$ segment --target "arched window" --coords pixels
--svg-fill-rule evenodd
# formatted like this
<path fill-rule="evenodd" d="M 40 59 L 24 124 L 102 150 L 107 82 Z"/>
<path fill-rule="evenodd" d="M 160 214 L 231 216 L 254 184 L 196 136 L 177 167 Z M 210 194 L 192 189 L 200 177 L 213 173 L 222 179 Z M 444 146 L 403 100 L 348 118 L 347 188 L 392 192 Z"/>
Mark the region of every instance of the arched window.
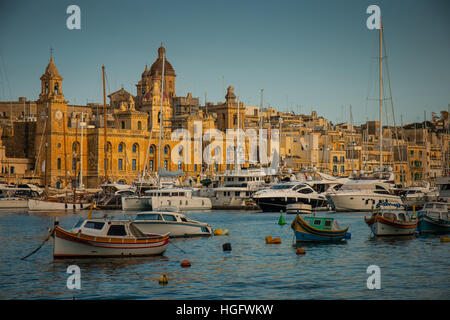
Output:
<path fill-rule="evenodd" d="M 151 146 L 149 150 L 149 154 L 154 154 L 154 146 Z"/>
<path fill-rule="evenodd" d="M 80 150 L 80 145 L 79 143 L 75 141 L 76 142 L 73 142 L 72 146 L 72 150 L 75 154 L 76 153 Z"/>
<path fill-rule="evenodd" d="M 124 144 L 125 143 L 121 142 L 118 147 L 118 152 L 121 153 L 124 151 Z"/>
<path fill-rule="evenodd" d="M 164 148 L 164 155 L 168 155 L 170 151 L 169 145 L 168 147 L 167 144 Z"/>
<path fill-rule="evenodd" d="M 133 144 L 132 149 L 132 153 L 136 153 L 138 150 L 138 146 L 135 142 L 135 144 Z"/>

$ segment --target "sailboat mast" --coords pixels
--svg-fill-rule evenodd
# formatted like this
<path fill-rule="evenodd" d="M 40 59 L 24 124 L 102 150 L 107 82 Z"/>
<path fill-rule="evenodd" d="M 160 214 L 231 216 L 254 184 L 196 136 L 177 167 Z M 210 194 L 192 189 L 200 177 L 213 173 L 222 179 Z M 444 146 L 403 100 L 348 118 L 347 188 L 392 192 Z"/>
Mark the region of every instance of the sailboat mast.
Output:
<path fill-rule="evenodd" d="M 108 180 L 108 172 L 107 153 L 107 114 L 106 101 L 105 82 L 105 69 L 103 64 L 102 68 L 103 80 L 103 96 L 104 116 L 104 160 L 105 178 L 105 182 L 109 181 Z"/>
<path fill-rule="evenodd" d="M 379 107 L 380 129 L 380 171 L 383 164 L 383 134 L 382 115 L 383 88 L 382 83 L 382 27 L 382 21 L 380 16 L 379 42 Z"/>
<path fill-rule="evenodd" d="M 161 146 L 162 130 L 162 126 L 163 120 L 162 122 L 163 114 L 163 102 L 164 94 L 163 96 L 164 90 L 164 77 L 165 57 L 165 53 L 163 52 L 162 56 L 163 56 L 161 81 L 161 103 L 159 121 L 160 121 L 159 126 L 160 131 L 159 136 L 159 143 L 158 162 L 158 168 L 162 167 L 161 166 Z"/>

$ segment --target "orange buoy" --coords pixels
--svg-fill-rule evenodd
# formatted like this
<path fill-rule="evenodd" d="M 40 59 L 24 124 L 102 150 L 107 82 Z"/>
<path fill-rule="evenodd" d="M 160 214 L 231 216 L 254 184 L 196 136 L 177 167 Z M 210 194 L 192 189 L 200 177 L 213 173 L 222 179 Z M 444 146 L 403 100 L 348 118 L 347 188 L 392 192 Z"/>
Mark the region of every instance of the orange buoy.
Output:
<path fill-rule="evenodd" d="M 296 254 L 306 254 L 306 251 L 303 249 L 299 247 L 298 249 L 297 247 Z"/>
<path fill-rule="evenodd" d="M 265 237 L 266 243 L 266 244 L 270 244 L 272 240 L 272 237 L 271 236 L 267 236 Z"/>
<path fill-rule="evenodd" d="M 272 239 L 270 243 L 273 244 L 281 244 L 281 239 L 279 238 L 275 238 L 273 239 Z"/>
<path fill-rule="evenodd" d="M 189 260 L 183 260 L 181 263 L 181 267 L 191 267 L 191 264 Z"/>

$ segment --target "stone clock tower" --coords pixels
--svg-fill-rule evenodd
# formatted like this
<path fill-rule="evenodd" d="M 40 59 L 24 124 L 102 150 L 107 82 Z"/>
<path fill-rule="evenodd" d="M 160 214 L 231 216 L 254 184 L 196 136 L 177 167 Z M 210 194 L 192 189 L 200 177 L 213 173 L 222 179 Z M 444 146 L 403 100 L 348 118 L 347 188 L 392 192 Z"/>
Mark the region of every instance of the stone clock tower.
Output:
<path fill-rule="evenodd" d="M 41 176 L 41 185 L 56 187 L 65 187 L 65 174 L 69 164 L 66 156 L 71 149 L 65 144 L 65 131 L 67 131 L 67 103 L 62 92 L 62 78 L 59 74 L 51 55 L 49 63 L 40 79 L 41 81 L 41 91 L 39 98 L 36 102 L 37 108 L 36 140 L 35 145 L 37 149 L 35 153 L 37 158 L 36 165 L 36 174 Z"/>

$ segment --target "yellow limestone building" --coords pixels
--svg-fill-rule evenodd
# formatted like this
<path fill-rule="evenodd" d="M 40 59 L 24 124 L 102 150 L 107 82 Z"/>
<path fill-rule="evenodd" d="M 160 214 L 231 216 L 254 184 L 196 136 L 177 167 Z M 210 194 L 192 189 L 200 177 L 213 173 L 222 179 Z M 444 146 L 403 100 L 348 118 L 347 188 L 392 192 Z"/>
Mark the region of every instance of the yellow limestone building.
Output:
<path fill-rule="evenodd" d="M 158 51 L 159 55 L 152 67 L 142 78 L 137 87 L 139 92 L 136 98 L 122 89 L 109 95 L 110 103 L 107 107 L 106 150 L 105 155 L 105 132 L 103 107 L 84 106 L 70 107 L 64 98 L 63 89 L 63 79 L 59 73 L 52 56 L 41 78 L 41 92 L 36 104 L 38 118 L 35 137 L 36 173 L 40 178 L 42 185 L 59 188 L 69 187 L 81 185 L 90 188 L 97 187 L 106 180 L 131 184 L 144 171 L 158 171 L 159 133 L 159 121 L 161 106 L 161 59 L 165 51 L 162 46 Z M 170 65 L 165 82 L 169 88 L 163 100 L 163 142 L 161 146 L 161 165 L 168 170 L 174 170 L 171 160 L 171 151 L 175 142 L 170 141 L 170 126 L 165 125 L 172 117 L 171 100 L 174 94 L 174 83 L 175 75 Z"/>

